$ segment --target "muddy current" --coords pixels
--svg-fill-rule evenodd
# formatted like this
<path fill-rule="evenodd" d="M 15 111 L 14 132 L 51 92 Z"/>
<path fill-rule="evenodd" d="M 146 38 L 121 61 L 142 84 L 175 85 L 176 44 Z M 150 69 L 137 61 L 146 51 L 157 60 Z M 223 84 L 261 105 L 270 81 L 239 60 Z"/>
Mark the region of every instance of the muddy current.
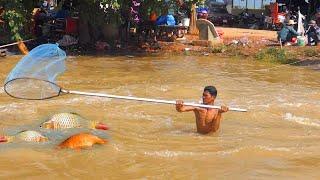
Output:
<path fill-rule="evenodd" d="M 282 66 L 246 60 L 211 57 L 176 56 L 160 57 L 96 57 L 86 56 L 84 57 L 69 57 L 66 61 L 67 71 L 58 77 L 57 82 L 64 89 L 169 100 L 182 99 L 189 102 L 199 102 L 205 85 L 214 85 L 218 90 L 216 105 L 224 104 L 232 107 L 247 108 L 249 112 L 243 113 L 230 111 L 224 114 L 220 129 L 217 133 L 202 135 L 196 133 L 195 119 L 192 112 L 178 113 L 173 105 L 168 105 L 74 95 L 65 95 L 48 100 L 34 101 L 15 99 L 5 93 L 2 85 L 0 89 L 0 133 L 12 135 L 22 130 L 36 130 L 48 136 L 51 141 L 44 143 L 32 143 L 16 142 L 0 144 L 0 178 L 34 178 L 41 179 L 49 177 L 66 179 L 73 178 L 86 179 L 90 178 L 117 179 L 177 179 L 265 179 L 269 178 L 280 179 L 316 179 L 320 177 L 320 72 L 308 68 L 286 65 Z M 60 112 L 75 112 L 92 121 L 101 121 L 111 128 L 107 131 L 91 130 L 86 128 L 64 130 L 60 132 L 40 129 L 39 125 L 50 116 Z M 96 145 L 92 148 L 79 151 L 69 150 L 57 150 L 56 146 L 70 135 L 86 131 L 108 140 L 106 145 Z M 13 56 L 0 59 L 0 81 L 4 82 L 8 74 L 22 56 Z"/>

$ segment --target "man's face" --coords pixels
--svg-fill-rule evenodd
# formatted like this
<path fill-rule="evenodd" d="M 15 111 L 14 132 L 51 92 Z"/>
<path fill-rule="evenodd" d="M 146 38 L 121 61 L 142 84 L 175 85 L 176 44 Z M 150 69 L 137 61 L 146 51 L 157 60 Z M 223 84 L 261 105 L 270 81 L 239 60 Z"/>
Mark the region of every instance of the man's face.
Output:
<path fill-rule="evenodd" d="M 203 94 L 202 99 L 204 104 L 209 104 L 213 102 L 214 102 L 215 98 L 215 97 L 211 95 L 208 91 L 204 91 Z"/>

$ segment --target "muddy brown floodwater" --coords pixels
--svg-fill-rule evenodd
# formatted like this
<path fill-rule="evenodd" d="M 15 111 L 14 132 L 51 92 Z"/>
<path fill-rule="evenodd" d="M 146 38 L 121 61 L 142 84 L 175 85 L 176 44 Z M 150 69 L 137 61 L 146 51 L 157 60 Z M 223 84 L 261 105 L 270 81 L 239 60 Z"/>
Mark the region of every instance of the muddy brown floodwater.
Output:
<path fill-rule="evenodd" d="M 203 87 L 207 85 L 215 85 L 218 90 L 217 105 L 224 104 L 234 107 L 247 108 L 247 113 L 231 112 L 225 113 L 219 133 L 206 135 L 200 135 L 196 133 L 195 119 L 193 113 L 177 113 L 173 105 L 167 105 L 72 95 L 66 95 L 49 100 L 33 101 L 14 99 L 5 94 L 2 86 L 0 90 L 0 120 L 1 133 L 12 134 L 25 129 L 38 130 L 50 138 L 50 142 L 40 144 L 28 143 L 20 143 L 0 144 L 0 179 L 27 178 L 77 178 L 134 179 L 138 178 L 165 179 L 268 179 L 294 179 L 315 179 L 320 177 L 320 73 L 303 67 L 287 66 L 276 67 L 275 65 L 243 60 L 224 59 L 212 57 L 173 56 L 167 57 L 87 57 L 67 57 L 67 71 L 58 78 L 58 84 L 67 89 L 131 96 L 175 100 L 180 99 L 192 102 L 199 102 Z M 108 132 L 96 131 L 91 132 L 110 141 L 105 145 L 97 145 L 89 150 L 76 151 L 70 150 L 57 150 L 55 146 L 70 135 L 88 129 L 74 129 L 55 132 L 40 129 L 39 125 L 49 116 L 59 112 L 76 112 L 91 120 L 101 121 L 111 126 Z M 0 60 L 0 81 L 4 82 L 5 78 L 21 57 L 11 56 Z"/>

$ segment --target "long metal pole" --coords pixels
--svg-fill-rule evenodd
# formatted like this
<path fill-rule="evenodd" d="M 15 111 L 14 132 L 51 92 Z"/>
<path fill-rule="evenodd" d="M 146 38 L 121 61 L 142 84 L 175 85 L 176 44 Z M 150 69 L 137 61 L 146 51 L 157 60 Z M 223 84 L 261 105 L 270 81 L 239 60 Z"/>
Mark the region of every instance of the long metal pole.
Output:
<path fill-rule="evenodd" d="M 61 92 L 65 93 L 81 95 L 90 96 L 104 97 L 111 98 L 119 99 L 132 100 L 139 101 L 150 102 L 166 104 L 176 104 L 176 101 L 163 100 L 155 99 L 143 98 L 128 96 L 123 96 L 113 95 L 98 93 L 83 92 L 79 91 L 67 90 L 62 89 Z M 184 103 L 184 105 L 191 106 L 201 107 L 208 108 L 221 109 L 221 106 L 216 106 L 200 104 L 190 103 Z M 230 111 L 247 112 L 247 110 L 246 109 L 236 108 L 229 108 Z"/>
<path fill-rule="evenodd" d="M 15 45 L 20 43 L 20 41 L 17 42 L 8 44 L 0 46 L 0 48 L 2 48 L 10 46 Z M 31 39 L 27 40 L 21 42 L 26 42 L 34 40 L 35 39 Z"/>

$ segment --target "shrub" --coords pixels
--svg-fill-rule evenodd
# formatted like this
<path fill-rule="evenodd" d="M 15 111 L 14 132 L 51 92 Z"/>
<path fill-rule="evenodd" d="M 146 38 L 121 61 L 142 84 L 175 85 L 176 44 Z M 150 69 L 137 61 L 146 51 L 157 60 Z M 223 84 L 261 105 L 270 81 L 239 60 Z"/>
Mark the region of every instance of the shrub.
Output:
<path fill-rule="evenodd" d="M 220 46 L 215 46 L 211 48 L 211 52 L 214 53 L 222 53 L 226 51 L 227 49 L 225 45 L 218 45 Z"/>
<path fill-rule="evenodd" d="M 244 51 L 242 50 L 244 49 L 239 46 L 228 46 L 228 47 L 225 52 L 230 55 L 233 56 L 242 56 L 244 55 L 242 51 Z"/>
<path fill-rule="evenodd" d="M 270 48 L 264 49 L 258 52 L 255 56 L 256 59 L 262 61 L 273 62 L 278 63 L 282 63 L 284 64 L 289 63 L 294 61 L 293 56 L 288 52 L 284 49 L 274 48 L 276 47 L 272 47 Z"/>
<path fill-rule="evenodd" d="M 304 55 L 308 57 L 313 57 L 318 55 L 317 49 L 312 47 L 309 48 L 308 46 L 308 48 L 304 50 Z"/>

